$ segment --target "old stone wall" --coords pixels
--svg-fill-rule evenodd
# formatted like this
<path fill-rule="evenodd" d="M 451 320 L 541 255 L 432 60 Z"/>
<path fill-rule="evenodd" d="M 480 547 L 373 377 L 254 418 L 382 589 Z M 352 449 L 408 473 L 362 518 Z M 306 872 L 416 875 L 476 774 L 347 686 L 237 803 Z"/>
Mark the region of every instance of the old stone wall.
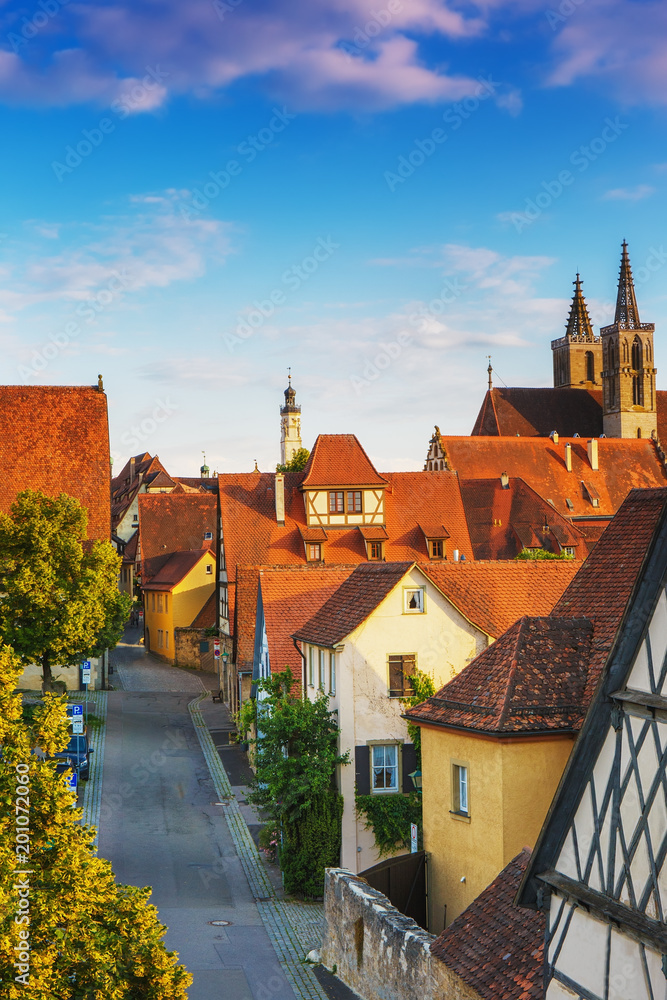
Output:
<path fill-rule="evenodd" d="M 383 894 L 369 886 L 362 878 L 346 870 L 327 869 L 325 880 L 325 928 L 322 950 L 322 963 L 352 989 L 366 1000 L 479 1000 L 479 996 L 430 952 L 434 937 L 396 909 Z"/>
<path fill-rule="evenodd" d="M 219 637 L 206 634 L 206 630 L 194 628 L 180 627 L 174 630 L 174 661 L 177 666 L 189 667 L 213 673 L 217 673 L 218 668 L 214 656 L 214 639 Z M 229 636 L 220 634 L 220 641 L 221 655 L 227 652 L 231 658 L 232 642 Z M 223 665 L 221 662 L 220 669 L 222 675 Z M 207 649 L 201 648 L 207 645 Z"/>

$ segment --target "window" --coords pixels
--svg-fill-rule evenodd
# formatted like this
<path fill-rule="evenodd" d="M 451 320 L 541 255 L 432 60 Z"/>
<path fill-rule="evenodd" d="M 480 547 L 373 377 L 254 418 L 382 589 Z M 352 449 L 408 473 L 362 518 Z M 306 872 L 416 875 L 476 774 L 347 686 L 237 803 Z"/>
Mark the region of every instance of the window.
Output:
<path fill-rule="evenodd" d="M 309 677 L 308 682 L 310 687 L 314 687 L 315 683 L 315 658 L 316 652 L 315 648 L 311 646 L 309 649 Z"/>
<path fill-rule="evenodd" d="M 158 647 L 163 647 L 163 630 L 159 629 L 158 630 Z"/>
<path fill-rule="evenodd" d="M 204 534 L 204 539 L 207 540 L 212 540 L 213 536 L 212 532 L 207 530 Z"/>
<path fill-rule="evenodd" d="M 162 613 L 163 611 L 163 596 L 160 592 L 157 596 L 157 609 L 158 613 Z"/>
<path fill-rule="evenodd" d="M 424 588 L 404 588 L 404 613 L 423 613 L 425 609 L 424 592 Z"/>
<path fill-rule="evenodd" d="M 308 561 L 321 561 L 321 543 L 307 543 L 307 557 Z"/>
<path fill-rule="evenodd" d="M 452 763 L 452 813 L 469 816 L 468 775 L 468 766 L 463 764 Z"/>
<path fill-rule="evenodd" d="M 151 610 L 154 612 L 156 608 L 155 595 L 154 591 L 151 594 Z"/>
<path fill-rule="evenodd" d="M 385 744 L 383 745 L 372 745 L 371 750 L 371 792 L 395 792 L 399 791 L 398 776 L 398 744 Z"/>
<path fill-rule="evenodd" d="M 339 491 L 337 492 L 329 492 L 329 513 L 344 513 L 344 491 Z"/>
<path fill-rule="evenodd" d="M 164 609 L 165 613 L 168 613 L 168 607 L 169 595 L 165 593 L 164 598 Z"/>
<path fill-rule="evenodd" d="M 329 693 L 334 696 L 336 692 L 336 662 L 335 653 L 331 652 L 330 654 L 329 669 Z"/>
<path fill-rule="evenodd" d="M 228 588 L 226 584 L 222 584 L 220 590 L 220 614 L 222 619 L 228 620 L 229 616 L 228 597 Z"/>
<path fill-rule="evenodd" d="M 362 510 L 362 495 L 361 491 L 347 491 L 347 513 L 360 513 Z"/>
<path fill-rule="evenodd" d="M 383 543 L 380 541 L 372 541 L 368 543 L 368 559 L 374 561 L 382 561 L 383 557 Z"/>
<path fill-rule="evenodd" d="M 134 514 L 133 515 L 133 524 L 137 524 L 138 522 L 138 514 L 136 513 Z"/>
<path fill-rule="evenodd" d="M 444 552 L 444 544 L 442 540 L 431 540 L 430 545 L 430 557 L 433 559 L 442 559 Z"/>
<path fill-rule="evenodd" d="M 206 574 L 208 575 L 212 575 L 213 573 L 213 565 L 209 562 L 206 566 Z"/>
<path fill-rule="evenodd" d="M 169 647 L 169 634 L 168 630 L 165 630 L 165 648 L 168 649 Z"/>
<path fill-rule="evenodd" d="M 566 556 L 574 558 L 575 554 L 575 547 L 573 546 L 565 546 L 563 550 Z"/>
<path fill-rule="evenodd" d="M 319 687 L 321 691 L 325 691 L 326 673 L 326 653 L 324 649 L 319 649 Z"/>
<path fill-rule="evenodd" d="M 587 351 L 585 353 L 586 375 L 586 380 L 591 382 L 595 381 L 594 358 L 593 352 Z"/>
<path fill-rule="evenodd" d="M 414 675 L 416 667 L 416 654 L 413 653 L 409 654 L 389 654 L 388 659 L 389 685 L 389 697 L 402 697 L 413 694 L 413 690 L 409 678 Z"/>

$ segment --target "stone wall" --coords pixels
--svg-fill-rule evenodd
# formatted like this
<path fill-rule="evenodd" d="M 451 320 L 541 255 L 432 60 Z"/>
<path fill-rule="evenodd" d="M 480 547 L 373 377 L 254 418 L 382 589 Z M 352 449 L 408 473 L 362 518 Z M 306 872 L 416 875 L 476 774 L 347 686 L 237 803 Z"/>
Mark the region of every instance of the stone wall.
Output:
<path fill-rule="evenodd" d="M 180 627 L 174 630 L 174 661 L 177 666 L 189 667 L 217 674 L 218 667 L 214 656 L 214 640 L 216 636 L 208 635 L 204 629 Z M 220 643 L 221 655 L 226 652 L 231 656 L 232 639 L 228 635 L 220 634 Z M 208 644 L 208 650 L 203 650 L 199 647 L 203 644 Z M 223 665 L 221 661 L 220 666 L 221 675 L 223 670 Z"/>
<path fill-rule="evenodd" d="M 434 937 L 396 909 L 383 894 L 372 888 L 360 877 L 344 869 L 327 869 L 325 880 L 325 927 L 321 962 L 353 990 L 366 1000 L 479 1000 L 479 996 L 430 952 Z"/>

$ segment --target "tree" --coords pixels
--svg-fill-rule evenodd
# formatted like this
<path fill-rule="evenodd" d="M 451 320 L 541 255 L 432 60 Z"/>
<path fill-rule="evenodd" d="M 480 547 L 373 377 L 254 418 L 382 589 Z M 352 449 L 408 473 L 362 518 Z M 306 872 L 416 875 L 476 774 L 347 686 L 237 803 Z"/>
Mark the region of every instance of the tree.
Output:
<path fill-rule="evenodd" d="M 98 996 L 118 1000 L 184 1000 L 192 977 L 177 962 L 176 954 L 166 951 L 162 939 L 166 929 L 157 921 L 157 909 L 148 903 L 151 889 L 117 884 L 110 863 L 94 854 L 95 828 L 80 826 L 81 810 L 74 807 L 75 795 L 67 788 L 62 774 L 55 774 L 55 763 L 32 749 L 38 747 L 49 755 L 67 746 L 68 726 L 64 700 L 48 693 L 28 725 L 22 721 L 21 696 L 13 694 L 21 671 L 20 661 L 6 645 L 0 648 L 0 802 L 0 974 L 3 1000 L 82 1000 Z"/>
<path fill-rule="evenodd" d="M 574 557 L 564 552 L 557 554 L 541 548 L 533 549 L 524 548 L 515 558 L 515 560 L 560 560 L 571 561 Z"/>
<path fill-rule="evenodd" d="M 291 670 L 287 669 L 260 683 L 260 690 L 268 696 L 257 702 L 257 735 L 254 740 L 256 769 L 251 799 L 265 810 L 270 822 L 283 835 L 279 855 L 286 890 L 310 896 L 322 895 L 324 867 L 339 864 L 341 833 L 342 799 L 335 786 L 336 767 L 349 762 L 349 753 L 339 754 L 337 746 L 339 732 L 336 714 L 328 709 L 328 698 L 323 695 L 312 702 L 293 691 L 294 684 Z"/>
<path fill-rule="evenodd" d="M 53 690 L 52 665 L 74 665 L 116 644 L 129 614 L 132 598 L 119 592 L 117 584 L 120 559 L 108 541 L 86 541 L 87 513 L 77 500 L 64 494 L 51 498 L 39 491 L 26 490 L 18 495 L 9 513 L 0 515 L 0 640 L 12 646 L 23 664 L 41 663 L 44 691 Z"/>
<path fill-rule="evenodd" d="M 310 454 L 309 450 L 302 447 L 297 450 L 289 461 L 284 464 L 278 464 L 276 467 L 276 472 L 281 473 L 302 471 L 305 467 L 309 458 Z"/>

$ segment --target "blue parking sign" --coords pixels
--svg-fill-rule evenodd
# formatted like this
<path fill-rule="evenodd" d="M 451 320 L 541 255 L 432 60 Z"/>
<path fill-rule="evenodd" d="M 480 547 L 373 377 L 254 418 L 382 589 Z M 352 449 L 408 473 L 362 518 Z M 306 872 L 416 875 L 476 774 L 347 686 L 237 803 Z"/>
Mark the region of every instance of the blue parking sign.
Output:
<path fill-rule="evenodd" d="M 74 770 L 70 776 L 66 780 L 66 784 L 69 789 L 76 791 L 78 782 L 78 773 Z"/>
<path fill-rule="evenodd" d="M 83 716 L 83 704 L 73 704 L 69 706 L 68 705 L 67 710 L 68 714 L 72 717 Z"/>

